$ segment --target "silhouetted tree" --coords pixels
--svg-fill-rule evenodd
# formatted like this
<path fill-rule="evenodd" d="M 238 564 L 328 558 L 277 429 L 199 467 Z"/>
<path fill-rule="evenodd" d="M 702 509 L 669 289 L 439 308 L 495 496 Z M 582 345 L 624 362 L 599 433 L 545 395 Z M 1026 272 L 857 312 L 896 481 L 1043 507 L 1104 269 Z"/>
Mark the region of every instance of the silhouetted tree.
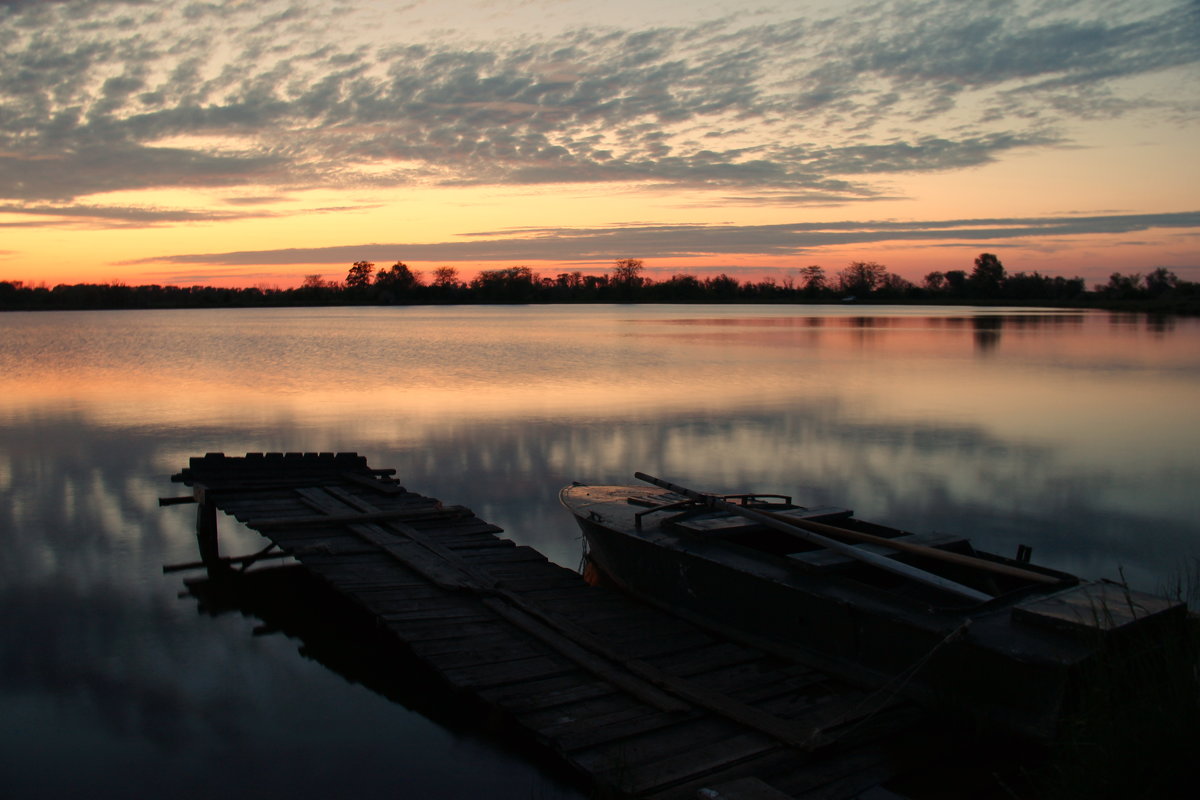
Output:
<path fill-rule="evenodd" d="M 628 302 L 633 300 L 638 290 L 645 283 L 641 273 L 645 267 L 641 259 L 625 258 L 616 261 L 611 276 L 610 285 L 617 289 L 620 300 Z"/>
<path fill-rule="evenodd" d="M 611 282 L 616 285 L 631 286 L 640 286 L 643 281 L 642 273 L 644 269 L 644 263 L 641 259 L 625 258 L 616 261 L 613 268 Z"/>
<path fill-rule="evenodd" d="M 453 289 L 457 288 L 461 285 L 458 270 L 451 266 L 441 266 L 434 270 L 433 286 L 442 289 Z"/>
<path fill-rule="evenodd" d="M 810 265 L 803 268 L 800 273 L 803 284 L 803 290 L 807 296 L 813 297 L 825 291 L 828 287 L 827 279 L 824 268 L 818 265 Z"/>
<path fill-rule="evenodd" d="M 376 298 L 379 302 L 390 304 L 398 301 L 411 300 L 413 292 L 423 284 L 420 274 L 412 272 L 404 262 L 398 261 L 387 270 L 381 270 L 375 275 Z"/>
<path fill-rule="evenodd" d="M 876 288 L 876 292 L 893 297 L 901 297 L 906 295 L 916 288 L 914 284 L 901 276 L 891 273 L 885 272 L 880 285 Z"/>
<path fill-rule="evenodd" d="M 1005 269 L 999 260 L 994 254 L 982 253 L 974 260 L 974 268 L 967 282 L 972 293 L 984 297 L 994 297 L 999 295 L 1005 278 Z"/>
<path fill-rule="evenodd" d="M 964 296 L 967 284 L 967 273 L 963 270 L 951 270 L 944 273 L 944 277 L 946 289 L 951 295 L 958 296 Z"/>
<path fill-rule="evenodd" d="M 938 293 L 945 291 L 948 287 L 945 273 L 938 271 L 934 271 L 925 275 L 922 286 L 928 291 Z"/>
<path fill-rule="evenodd" d="M 853 262 L 838 273 L 838 290 L 844 293 L 856 296 L 865 296 L 870 294 L 877 288 L 883 285 L 887 275 L 887 271 L 884 265 L 874 262 Z"/>
<path fill-rule="evenodd" d="M 1114 272 L 1110 276 L 1108 283 L 1102 286 L 1096 286 L 1098 292 L 1115 299 L 1131 299 L 1137 297 L 1141 294 L 1141 275 L 1137 273 L 1130 275 L 1124 275 L 1118 272 Z"/>
<path fill-rule="evenodd" d="M 479 294 L 479 298 L 487 302 L 507 302 L 524 303 L 531 302 L 535 296 L 535 284 L 539 278 L 526 266 L 495 270 L 482 271 L 470 283 L 471 289 Z"/>
<path fill-rule="evenodd" d="M 704 288 L 695 276 L 681 273 L 673 275 L 669 280 L 659 282 L 652 287 L 651 296 L 658 301 L 665 302 L 696 301 L 702 299 L 704 295 Z"/>
<path fill-rule="evenodd" d="M 345 283 L 348 288 L 356 289 L 368 286 L 375 266 L 373 263 L 365 261 L 358 261 L 353 264 L 348 272 Z"/>
<path fill-rule="evenodd" d="M 714 277 L 706 278 L 703 282 L 704 289 L 712 298 L 724 301 L 736 300 L 740 287 L 738 281 L 724 273 Z"/>
<path fill-rule="evenodd" d="M 1163 267 L 1159 267 L 1147 275 L 1144 280 L 1145 290 L 1152 297 L 1156 297 L 1174 289 L 1178 287 L 1180 282 L 1177 276 L 1172 272 Z"/>

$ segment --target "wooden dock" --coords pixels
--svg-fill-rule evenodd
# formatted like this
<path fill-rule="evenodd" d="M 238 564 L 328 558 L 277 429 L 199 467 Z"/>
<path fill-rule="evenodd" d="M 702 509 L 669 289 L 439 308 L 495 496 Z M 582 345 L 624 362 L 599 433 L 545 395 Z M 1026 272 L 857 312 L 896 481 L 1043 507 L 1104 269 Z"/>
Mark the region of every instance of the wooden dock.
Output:
<path fill-rule="evenodd" d="M 588 585 L 579 574 L 551 563 L 537 551 L 496 535 L 502 532 L 461 506 L 449 506 L 403 489 L 388 470 L 373 469 L 354 453 L 254 454 L 232 458 L 219 453 L 195 459 L 174 480 L 192 487 L 192 496 L 162 502 L 196 502 L 200 563 L 211 571 L 244 569 L 263 559 L 287 555 L 367 613 L 454 690 L 488 705 L 583 775 L 598 795 L 658 798 L 883 800 L 897 795 L 882 785 L 899 785 L 947 757 L 914 708 L 883 693 L 867 693 L 772 643 L 750 641 L 632 601 L 616 591 Z M 216 510 L 226 512 L 270 541 L 263 550 L 249 557 L 225 558 L 219 551 Z"/>

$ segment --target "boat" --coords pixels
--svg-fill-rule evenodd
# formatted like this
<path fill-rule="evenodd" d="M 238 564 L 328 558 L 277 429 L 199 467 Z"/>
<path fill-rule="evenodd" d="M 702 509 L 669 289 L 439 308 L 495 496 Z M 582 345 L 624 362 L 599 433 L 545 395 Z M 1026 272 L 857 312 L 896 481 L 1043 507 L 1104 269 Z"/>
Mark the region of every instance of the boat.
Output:
<path fill-rule="evenodd" d="M 1112 581 L 1090 581 L 1031 562 L 1029 548 L 1021 547 L 1015 559 L 975 549 L 965 537 L 945 534 L 917 534 L 857 519 L 849 508 L 796 506 L 790 496 L 770 494 L 717 494 L 698 491 L 638 472 L 648 486 L 569 485 L 560 492 L 560 501 L 575 517 L 585 537 L 587 561 L 606 580 L 634 596 L 772 650 L 816 664 L 869 687 L 899 694 L 942 713 L 1039 741 L 1052 741 L 1069 718 L 1082 712 L 1097 665 L 1134 667 L 1137 657 L 1187 617 L 1186 603 L 1139 592 Z"/>

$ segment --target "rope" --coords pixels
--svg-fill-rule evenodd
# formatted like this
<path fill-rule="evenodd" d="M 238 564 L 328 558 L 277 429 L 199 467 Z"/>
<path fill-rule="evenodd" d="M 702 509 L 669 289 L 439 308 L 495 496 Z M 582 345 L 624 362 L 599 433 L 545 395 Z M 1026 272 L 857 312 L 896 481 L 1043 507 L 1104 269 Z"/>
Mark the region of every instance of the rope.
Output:
<path fill-rule="evenodd" d="M 889 701 L 898 695 L 941 648 L 962 634 L 969 628 L 970 622 L 968 618 L 953 630 L 910 666 L 898 673 L 877 689 L 864 697 L 849 713 L 841 716 L 851 716 L 860 709 L 865 707 L 879 697 L 886 694 L 886 701 L 880 703 L 875 709 L 841 732 L 835 737 L 831 737 L 826 740 L 827 745 L 850 736 L 877 715 Z M 813 740 L 822 735 L 831 725 L 824 728 L 819 728 L 812 733 Z"/>

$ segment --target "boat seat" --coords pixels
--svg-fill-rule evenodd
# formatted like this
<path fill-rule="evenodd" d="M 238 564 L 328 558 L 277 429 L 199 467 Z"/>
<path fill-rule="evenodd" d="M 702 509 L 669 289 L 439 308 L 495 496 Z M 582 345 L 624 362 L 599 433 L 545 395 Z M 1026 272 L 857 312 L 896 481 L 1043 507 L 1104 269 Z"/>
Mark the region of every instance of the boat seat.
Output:
<path fill-rule="evenodd" d="M 728 512 L 714 512 L 684 518 L 673 523 L 679 527 L 693 532 L 723 535 L 741 532 L 761 527 L 760 523 Z M 853 515 L 853 510 L 832 506 L 825 506 L 814 508 L 798 508 L 773 512 L 794 519 L 805 519 L 819 521 L 826 521 L 847 518 Z"/>
<path fill-rule="evenodd" d="M 821 547 L 816 549 L 788 554 L 787 557 L 803 563 L 807 566 L 820 570 L 830 570 L 854 564 L 857 560 L 838 552 Z M 965 543 L 966 539 L 960 535 L 945 533 L 932 532 L 920 534 L 906 534 L 895 537 L 896 540 L 941 549 L 952 549 L 957 545 Z M 884 556 L 894 556 L 902 551 L 871 543 L 852 544 L 853 547 Z"/>

